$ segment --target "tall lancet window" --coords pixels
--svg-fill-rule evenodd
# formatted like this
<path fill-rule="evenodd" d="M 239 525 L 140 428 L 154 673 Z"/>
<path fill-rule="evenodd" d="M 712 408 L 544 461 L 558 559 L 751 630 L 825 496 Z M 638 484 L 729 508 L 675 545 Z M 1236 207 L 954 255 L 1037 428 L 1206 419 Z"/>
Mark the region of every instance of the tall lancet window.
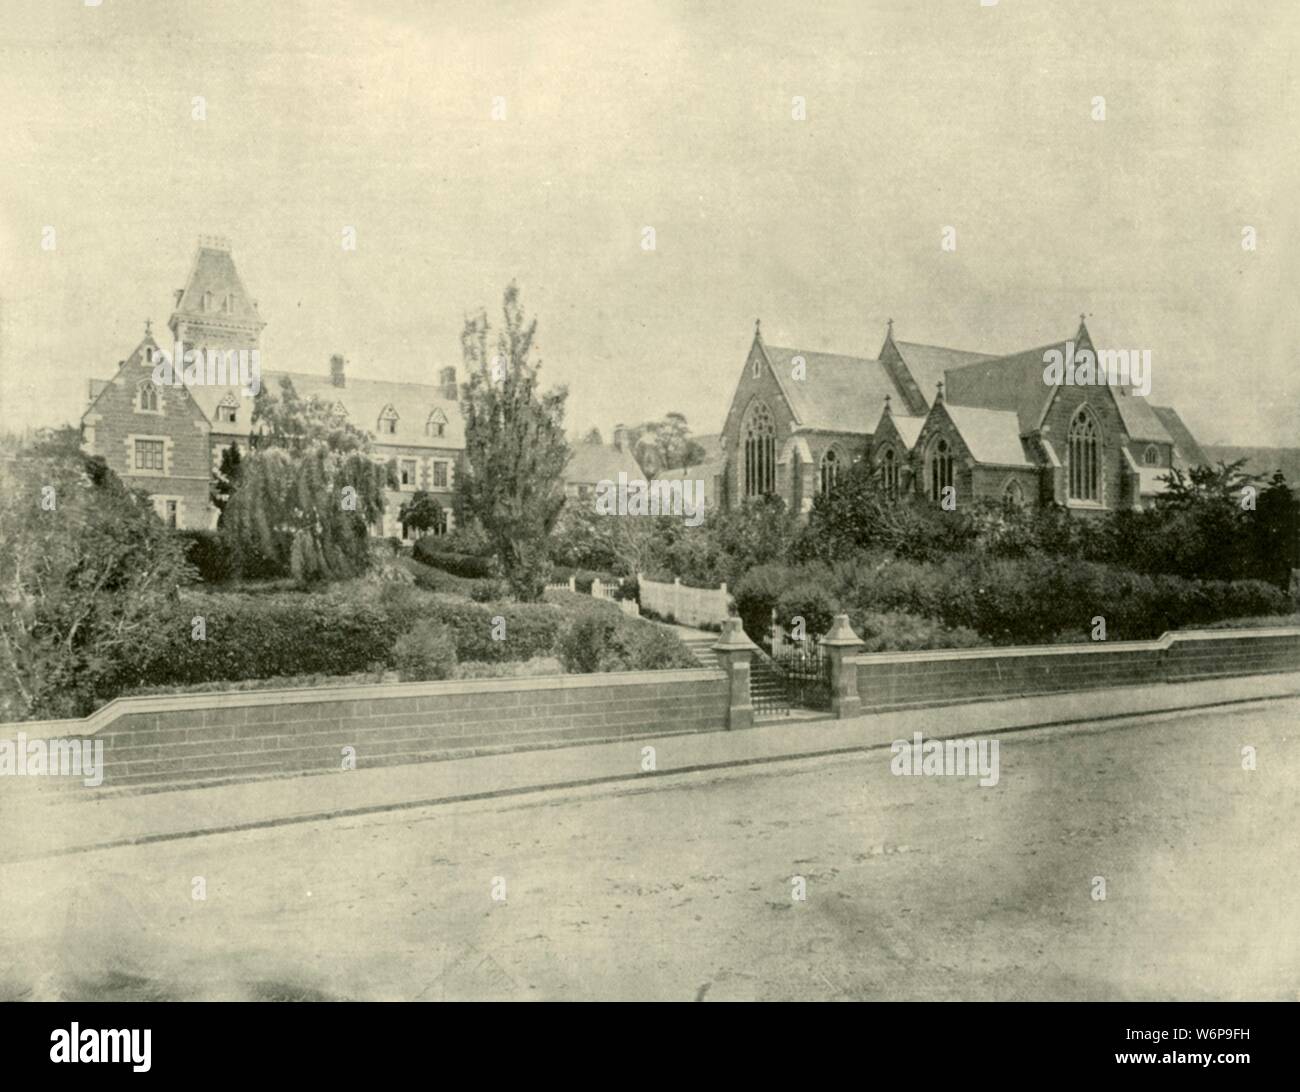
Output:
<path fill-rule="evenodd" d="M 744 440 L 744 492 L 746 497 L 766 495 L 775 492 L 776 445 L 774 424 L 770 411 L 761 403 L 756 403 L 751 406 L 743 432 Z"/>
<path fill-rule="evenodd" d="M 820 466 L 819 489 L 822 494 L 827 494 L 833 489 L 837 480 L 839 463 L 837 451 L 833 448 L 824 453 Z"/>
<path fill-rule="evenodd" d="M 931 446 L 929 462 L 930 496 L 932 500 L 943 500 L 945 489 L 953 486 L 953 459 L 951 447 L 945 439 L 940 438 Z"/>
<path fill-rule="evenodd" d="M 1071 500 L 1090 502 L 1101 502 L 1101 466 L 1099 433 L 1093 416 L 1085 407 L 1081 407 L 1071 423 L 1068 438 L 1068 495 Z"/>
<path fill-rule="evenodd" d="M 881 462 L 882 485 L 887 496 L 892 498 L 898 496 L 899 482 L 899 471 L 897 454 L 893 446 L 887 446 L 882 453 Z"/>

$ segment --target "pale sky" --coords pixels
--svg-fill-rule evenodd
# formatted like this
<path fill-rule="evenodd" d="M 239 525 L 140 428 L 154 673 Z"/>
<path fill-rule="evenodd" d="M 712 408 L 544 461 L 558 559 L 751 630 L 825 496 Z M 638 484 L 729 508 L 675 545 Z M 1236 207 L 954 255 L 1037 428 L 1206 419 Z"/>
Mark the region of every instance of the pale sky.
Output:
<path fill-rule="evenodd" d="M 1300 3 L 1223 2 L 863 0 L 829 3 L 418 3 L 413 0 L 102 0 L 0 0 L 0 403 L 6 427 L 76 421 L 90 377 L 107 378 L 140 338 L 146 316 L 162 331 L 200 233 L 225 235 L 264 319 L 263 367 L 327 372 L 330 353 L 345 353 L 353 376 L 435 381 L 438 366 L 458 362 L 462 314 L 484 305 L 495 316 L 505 282 L 515 276 L 538 326 L 545 376 L 571 386 L 569 426 L 604 430 L 680 409 L 699 433 L 718 430 L 759 315 L 770 343 L 874 357 L 891 315 L 898 338 L 1001 353 L 1068 337 L 1084 311 L 1098 346 L 1152 349 L 1154 402 L 1173 402 L 1203 443 L 1300 445 L 1300 258 Z M 1242 250 L 1242 227 L 1257 230 L 1258 250 Z M 357 251 L 342 250 L 343 227 L 356 227 Z M 939 247 L 946 225 L 957 230 L 956 252 Z M 793 97 L 806 99 L 806 121 L 792 119 Z M 206 99 L 206 121 L 192 119 L 194 96 Z M 654 227 L 656 250 L 642 249 L 643 227 Z M 1105 96 L 1105 121 L 1092 120 L 1096 95 Z M 505 97 L 506 120 L 492 119 L 495 96 Z M 44 227 L 55 228 L 55 250 L 41 249 Z"/>

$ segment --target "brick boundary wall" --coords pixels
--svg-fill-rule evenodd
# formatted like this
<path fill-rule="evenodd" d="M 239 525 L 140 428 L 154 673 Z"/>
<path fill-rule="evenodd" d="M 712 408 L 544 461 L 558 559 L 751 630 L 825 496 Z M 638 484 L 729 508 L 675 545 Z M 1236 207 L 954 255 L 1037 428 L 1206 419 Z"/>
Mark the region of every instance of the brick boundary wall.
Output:
<path fill-rule="evenodd" d="M 1155 641 L 1116 642 L 1075 645 L 939 650 L 903 653 L 845 654 L 845 669 L 856 670 L 857 712 L 872 712 L 1070 691 L 1300 670 L 1300 629 L 1183 631 L 1167 633 Z"/>
<path fill-rule="evenodd" d="M 258 776 L 341 771 L 344 747 L 354 747 L 358 769 L 521 750 L 728 728 L 729 678 L 721 670 L 693 669 L 301 689 L 215 692 L 116 699 L 86 718 L 0 725 L 0 738 L 87 738 L 104 741 L 104 787 L 176 787 Z M 40 777 L 42 783 L 83 786 L 79 777 Z"/>

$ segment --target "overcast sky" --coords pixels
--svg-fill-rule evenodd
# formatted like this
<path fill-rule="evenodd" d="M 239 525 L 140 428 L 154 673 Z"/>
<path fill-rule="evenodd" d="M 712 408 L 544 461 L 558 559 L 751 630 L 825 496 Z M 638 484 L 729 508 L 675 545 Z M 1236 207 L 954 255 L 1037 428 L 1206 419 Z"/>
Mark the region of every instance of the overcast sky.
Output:
<path fill-rule="evenodd" d="M 898 338 L 1000 353 L 1069 337 L 1083 311 L 1098 345 L 1153 350 L 1153 401 L 1174 403 L 1203 442 L 1300 445 L 1300 63 L 1300 7 L 1294 0 L 1190 3 L 869 0 L 811 3 L 441 3 L 388 0 L 102 0 L 0 0 L 0 402 L 6 427 L 76 421 L 90 376 L 108 378 L 151 319 L 162 330 L 200 233 L 225 234 L 264 319 L 263 367 L 327 372 L 330 353 L 345 353 L 353 376 L 434 381 L 437 367 L 460 360 L 458 335 L 466 310 L 498 311 L 502 287 L 513 276 L 536 317 L 545 376 L 571 386 L 569 425 L 609 429 L 680 409 L 700 433 L 719 428 L 759 315 L 770 343 L 874 357 L 891 315 Z M 956 252 L 940 249 L 943 227 L 956 227 Z M 1257 230 L 1258 250 L 1242 250 L 1242 227 Z M 344 226 L 356 228 L 356 252 L 341 247 Z M 793 97 L 806 99 L 806 121 L 792 119 Z M 1093 96 L 1105 96 L 1105 121 L 1093 120 Z M 44 227 L 55 228 L 55 250 L 41 249 Z M 205 98 L 207 120 L 193 120 L 195 96 Z M 493 120 L 494 98 L 505 97 L 506 119 Z"/>

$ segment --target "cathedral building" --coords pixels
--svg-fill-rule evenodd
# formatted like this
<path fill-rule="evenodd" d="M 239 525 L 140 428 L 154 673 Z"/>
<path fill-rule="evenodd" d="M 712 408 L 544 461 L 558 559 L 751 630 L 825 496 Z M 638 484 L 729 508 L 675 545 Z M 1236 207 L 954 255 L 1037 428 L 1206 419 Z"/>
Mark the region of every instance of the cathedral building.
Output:
<path fill-rule="evenodd" d="M 201 236 L 186 286 L 176 291 L 169 323 L 171 343 L 159 345 L 148 322 L 143 337 L 110 379 L 90 381 L 89 405 L 82 417 L 83 446 L 89 454 L 102 456 L 123 481 L 148 492 L 159 515 L 172 527 L 196 529 L 215 528 L 218 511 L 210 502 L 210 483 L 225 449 L 235 444 L 246 455 L 254 398 L 232 366 L 226 374 L 200 376 L 218 381 L 178 385 L 154 383 L 153 374 L 159 350 L 171 352 L 179 341 L 185 350 L 259 353 L 264 320 L 237 272 L 228 241 Z M 430 493 L 442 503 L 446 521 L 439 532 L 451 529 L 453 487 L 465 444 L 454 367 L 441 368 L 436 383 L 406 383 L 348 377 L 344 356 L 336 355 L 318 372 L 307 362 L 291 361 L 295 369 L 261 368 L 260 383 L 278 397 L 281 377 L 288 376 L 301 397 L 319 396 L 358 427 L 373 434 L 373 458 L 397 464 L 398 489 L 388 491 L 385 513 L 374 534 L 402 536 L 397 516 L 401 504 L 419 489 Z"/>
<path fill-rule="evenodd" d="M 1079 385 L 1047 382 L 1046 357 L 1054 350 L 1075 356 L 1096 350 L 1083 318 L 1072 339 L 1005 356 L 895 340 L 891 319 L 881 349 L 874 359 L 767 345 L 758 324 L 726 418 L 722 438 L 723 460 L 714 493 L 732 508 L 755 496 L 778 495 L 796 512 L 807 513 L 816 495 L 829 489 L 849 464 L 865 458 L 878 473 L 883 488 L 896 495 L 915 492 L 939 502 L 950 495 L 957 505 L 972 498 L 1003 500 L 1023 506 L 1057 504 L 1079 514 L 1149 505 L 1165 487 L 1161 476 L 1208 461 L 1174 408 L 1153 405 L 1127 385 L 1102 382 Z"/>

